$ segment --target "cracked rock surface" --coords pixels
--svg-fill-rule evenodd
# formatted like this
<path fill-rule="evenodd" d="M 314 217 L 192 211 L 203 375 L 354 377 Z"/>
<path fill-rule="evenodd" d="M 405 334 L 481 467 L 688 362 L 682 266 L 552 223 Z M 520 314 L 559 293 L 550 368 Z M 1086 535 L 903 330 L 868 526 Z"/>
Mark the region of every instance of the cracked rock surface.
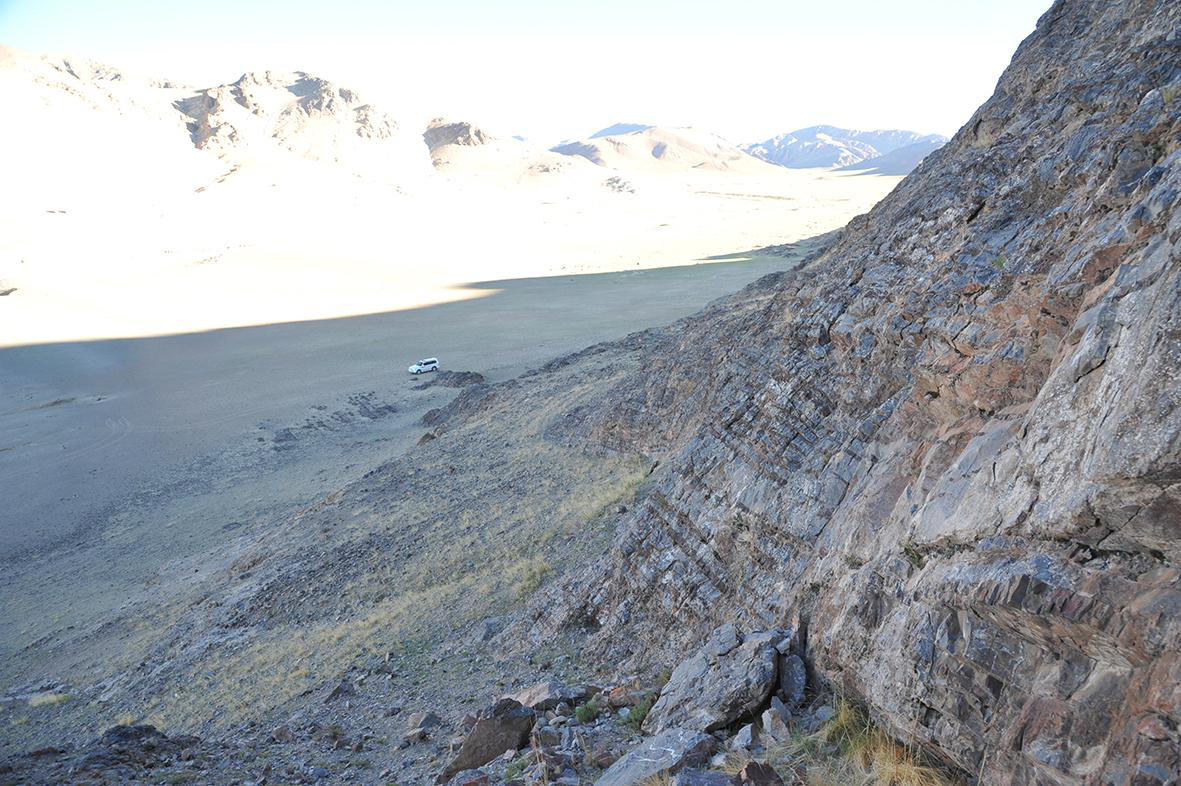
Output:
<path fill-rule="evenodd" d="M 702 312 L 648 351 L 641 368 L 568 426 L 569 439 L 649 453 L 661 461 L 644 499 L 624 518 L 609 554 L 533 605 L 533 636 L 578 626 L 593 632 L 590 648 L 621 664 L 658 653 L 677 664 L 723 620 L 769 630 L 799 614 L 811 630 L 809 648 L 819 673 L 864 699 L 885 728 L 989 783 L 1159 783 L 1181 772 L 1181 591 L 1177 571 L 1181 529 L 1181 6 L 1166 1 L 1120 3 L 1057 1 L 1017 52 L 994 93 L 947 146 L 932 155 L 872 212 L 853 221 L 833 248 L 798 271 L 771 276 Z"/>

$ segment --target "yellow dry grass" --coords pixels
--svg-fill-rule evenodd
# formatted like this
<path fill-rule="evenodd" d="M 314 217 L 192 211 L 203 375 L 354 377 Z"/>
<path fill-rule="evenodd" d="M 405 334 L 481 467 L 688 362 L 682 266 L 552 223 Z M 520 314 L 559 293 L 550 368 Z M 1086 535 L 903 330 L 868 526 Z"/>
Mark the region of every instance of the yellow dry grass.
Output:
<path fill-rule="evenodd" d="M 875 726 L 855 704 L 844 698 L 838 698 L 835 705 L 835 713 L 818 731 L 769 746 L 759 759 L 769 764 L 782 774 L 790 771 L 800 773 L 808 786 L 952 786 L 955 782 L 943 772 L 927 764 L 919 752 L 894 740 Z M 720 770 L 729 774 L 736 774 L 753 756 L 744 752 L 730 752 Z"/>
<path fill-rule="evenodd" d="M 34 695 L 27 700 L 30 707 L 53 706 L 69 701 L 70 697 L 67 693 L 52 692 L 47 692 Z"/>

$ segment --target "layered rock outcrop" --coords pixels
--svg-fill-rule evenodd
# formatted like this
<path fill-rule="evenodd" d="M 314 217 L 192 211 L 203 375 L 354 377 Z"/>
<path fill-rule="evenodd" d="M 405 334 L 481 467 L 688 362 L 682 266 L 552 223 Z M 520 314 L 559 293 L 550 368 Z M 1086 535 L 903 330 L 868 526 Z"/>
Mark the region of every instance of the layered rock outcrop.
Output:
<path fill-rule="evenodd" d="M 535 634 L 581 625 L 593 631 L 592 651 L 617 664 L 654 656 L 677 664 L 723 620 L 758 629 L 785 627 L 796 614 L 809 630 L 809 656 L 819 674 L 863 699 L 880 724 L 988 783 L 1166 783 L 1181 773 L 1181 573 L 1181 82 L 1181 5 L 1161 0 L 1114 4 L 1088 0 L 1059 0 L 1019 49 L 993 95 L 947 146 L 933 154 L 871 213 L 853 221 L 832 249 L 797 272 L 769 277 L 698 315 L 649 351 L 643 371 L 617 386 L 603 403 L 567 417 L 563 438 L 623 450 L 643 450 L 661 459 L 640 504 L 627 514 L 609 554 L 533 604 Z"/>

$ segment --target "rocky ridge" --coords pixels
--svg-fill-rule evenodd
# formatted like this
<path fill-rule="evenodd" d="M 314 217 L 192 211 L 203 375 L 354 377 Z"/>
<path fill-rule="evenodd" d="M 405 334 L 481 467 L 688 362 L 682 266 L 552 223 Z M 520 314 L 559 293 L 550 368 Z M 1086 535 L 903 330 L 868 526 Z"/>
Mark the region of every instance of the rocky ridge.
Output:
<path fill-rule="evenodd" d="M 233 83 L 205 89 L 176 102 L 176 108 L 189 118 L 188 126 L 194 145 L 199 149 L 209 149 L 223 156 L 230 155 L 246 145 L 268 138 L 283 148 L 312 157 L 340 155 L 339 149 L 352 137 L 364 140 L 386 140 L 395 136 L 399 128 L 392 119 L 361 100 L 355 92 L 302 72 L 287 74 L 266 71 L 246 73 Z"/>
<path fill-rule="evenodd" d="M 991 98 L 946 147 L 935 153 L 871 213 L 852 222 L 833 249 L 801 271 L 762 282 L 699 317 L 646 356 L 642 372 L 626 380 L 568 430 L 569 440 L 648 452 L 661 460 L 646 501 L 624 517 L 610 554 L 532 605 L 534 638 L 574 627 L 591 632 L 589 648 L 622 665 L 657 654 L 672 665 L 722 619 L 768 629 L 797 614 L 809 622 L 812 663 L 824 678 L 861 698 L 889 732 L 990 783 L 1166 783 L 1180 771 L 1181 591 L 1176 564 L 1181 516 L 1181 216 L 1176 206 L 1181 187 L 1181 8 L 1160 1 L 1118 6 L 1074 0 L 1055 3 L 1020 48 Z"/>

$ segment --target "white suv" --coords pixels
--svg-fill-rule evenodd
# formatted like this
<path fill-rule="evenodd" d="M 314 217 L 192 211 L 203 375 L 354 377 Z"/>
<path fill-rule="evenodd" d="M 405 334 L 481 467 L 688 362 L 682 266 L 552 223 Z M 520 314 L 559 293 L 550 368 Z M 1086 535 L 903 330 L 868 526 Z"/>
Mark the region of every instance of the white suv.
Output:
<path fill-rule="evenodd" d="M 408 368 L 409 373 L 417 375 L 422 373 L 438 371 L 438 362 L 437 358 L 426 358 L 418 361 Z"/>

